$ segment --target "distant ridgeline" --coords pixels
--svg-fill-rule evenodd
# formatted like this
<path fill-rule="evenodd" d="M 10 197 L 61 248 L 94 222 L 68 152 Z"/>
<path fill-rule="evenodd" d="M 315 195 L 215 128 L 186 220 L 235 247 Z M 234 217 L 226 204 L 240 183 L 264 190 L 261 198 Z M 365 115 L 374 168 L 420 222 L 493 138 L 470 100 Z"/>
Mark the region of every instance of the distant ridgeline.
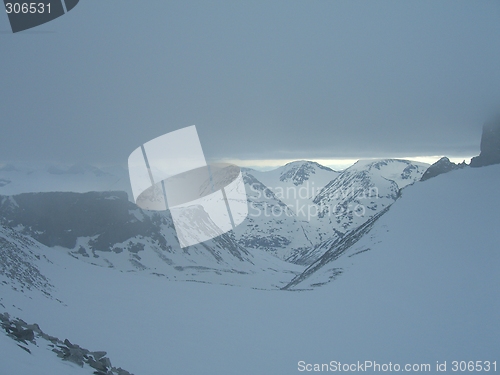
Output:
<path fill-rule="evenodd" d="M 445 156 L 430 166 L 422 176 L 421 181 L 424 181 L 441 174 L 449 172 L 456 169 L 460 169 L 468 166 L 473 167 L 480 167 L 497 164 L 500 164 L 500 115 L 494 119 L 485 123 L 483 127 L 480 148 L 480 155 L 472 158 L 469 165 L 464 161 L 458 164 L 452 162 Z"/>

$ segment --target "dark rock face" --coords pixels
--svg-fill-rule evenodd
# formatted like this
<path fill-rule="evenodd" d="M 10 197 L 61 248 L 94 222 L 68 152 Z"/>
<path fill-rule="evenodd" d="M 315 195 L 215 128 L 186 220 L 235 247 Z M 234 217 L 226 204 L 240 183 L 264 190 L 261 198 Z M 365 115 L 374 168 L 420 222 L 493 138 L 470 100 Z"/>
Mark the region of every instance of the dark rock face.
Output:
<path fill-rule="evenodd" d="M 447 157 L 443 157 L 430 166 L 422 176 L 421 181 L 424 181 L 437 176 L 441 174 L 449 172 L 453 170 L 464 168 L 466 165 L 465 161 L 459 164 L 454 163 L 450 161 Z"/>
<path fill-rule="evenodd" d="M 46 246 L 61 246 L 69 249 L 74 248 L 78 237 L 94 237 L 91 244 L 93 250 L 110 251 L 113 245 L 127 240 L 138 235 L 151 237 L 158 240 L 166 241 L 158 236 L 159 228 L 147 215 L 142 221 L 137 220 L 133 214 L 134 211 L 141 211 L 136 206 L 129 202 L 125 192 L 96 192 L 82 193 L 54 192 L 52 193 L 27 193 L 9 197 L 0 197 L 0 223 L 9 227 L 22 226 L 23 234 L 29 235 Z"/>
<path fill-rule="evenodd" d="M 472 167 L 479 167 L 496 164 L 500 164 L 500 116 L 497 116 L 495 120 L 486 123 L 483 127 L 483 129 L 480 147 L 481 151 L 480 155 L 472 158 L 470 165 Z"/>
<path fill-rule="evenodd" d="M 140 240 L 146 237 L 156 248 L 166 251 L 181 251 L 175 238 L 175 229 L 169 211 L 157 212 L 144 211 L 128 201 L 126 192 L 92 192 L 84 193 L 62 192 L 47 192 L 45 193 L 26 193 L 10 196 L 0 196 L 0 274 L 14 273 L 13 278 L 26 287 L 42 285 L 48 287 L 48 281 L 41 280 L 37 273 L 32 270 L 21 280 L 15 277 L 17 271 L 3 266 L 7 261 L 11 262 L 15 255 L 18 259 L 15 245 L 10 245 L 11 240 L 2 238 L 2 232 L 15 233 L 24 238 L 30 238 L 48 247 L 60 246 L 72 250 L 72 255 L 99 258 L 96 252 L 111 252 L 120 253 L 127 250 L 133 256 L 132 263 L 136 268 L 145 269 L 139 262 L 141 258 L 139 254 L 149 249 Z M 213 255 L 217 262 L 224 261 L 220 254 L 221 249 L 242 261 L 249 255 L 248 251 L 238 244 L 231 234 L 225 233 L 199 245 Z M 16 260 L 16 264 L 24 266 L 23 259 Z M 83 244 L 77 246 L 79 239 Z M 25 266 L 22 271 L 28 272 Z M 184 251 L 189 257 L 189 252 Z"/>

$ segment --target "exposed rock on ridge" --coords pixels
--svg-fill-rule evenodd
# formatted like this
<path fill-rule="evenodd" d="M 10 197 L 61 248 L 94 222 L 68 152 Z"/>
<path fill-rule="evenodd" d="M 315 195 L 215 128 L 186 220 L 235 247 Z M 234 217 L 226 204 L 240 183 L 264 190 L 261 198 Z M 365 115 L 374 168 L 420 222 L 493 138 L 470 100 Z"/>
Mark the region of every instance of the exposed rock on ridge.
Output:
<path fill-rule="evenodd" d="M 443 157 L 433 164 L 426 170 L 421 179 L 421 182 L 437 176 L 441 174 L 449 172 L 453 170 L 460 169 L 466 167 L 467 165 L 464 161 L 458 164 L 451 162 L 448 157 Z"/>
<path fill-rule="evenodd" d="M 89 366 L 93 370 L 95 375 L 133 375 L 122 368 L 113 367 L 110 360 L 106 355 L 107 353 L 103 351 L 90 351 L 72 343 L 67 338 L 63 341 L 57 338 L 44 333 L 37 324 L 28 324 L 20 319 L 14 319 L 10 317 L 8 313 L 0 313 L 0 322 L 1 326 L 7 335 L 18 342 L 18 346 L 22 349 L 31 354 L 30 344 L 40 346 L 42 342 L 46 344 L 48 348 L 63 360 L 74 363 L 81 367 Z"/>
<path fill-rule="evenodd" d="M 500 164 L 500 114 L 492 121 L 488 122 L 484 124 L 483 129 L 480 147 L 481 150 L 480 155 L 471 159 L 470 167 L 479 167 L 496 164 Z"/>

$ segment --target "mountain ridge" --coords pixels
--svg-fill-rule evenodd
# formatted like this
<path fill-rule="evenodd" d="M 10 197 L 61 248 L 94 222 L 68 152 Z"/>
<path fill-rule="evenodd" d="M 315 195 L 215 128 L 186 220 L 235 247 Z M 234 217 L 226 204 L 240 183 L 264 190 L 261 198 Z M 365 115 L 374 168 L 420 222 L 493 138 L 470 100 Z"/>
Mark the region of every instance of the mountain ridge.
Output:
<path fill-rule="evenodd" d="M 313 162 L 301 161 L 290 163 L 274 171 L 266 172 L 244 171 L 244 178 L 249 208 L 249 217 L 232 232 L 183 250 L 179 248 L 172 220 L 168 212 L 150 212 L 142 210 L 128 200 L 125 192 L 66 192 L 24 193 L 0 197 L 0 223 L 17 229 L 22 234 L 30 237 L 44 246 L 61 248 L 71 256 L 92 264 L 127 271 L 153 273 L 169 279 L 198 281 L 272 288 L 282 288 L 307 267 L 316 261 L 347 233 L 363 223 L 385 207 L 385 203 L 363 215 L 343 226 L 322 217 L 315 200 L 326 196 L 325 186 L 330 184 L 341 176 L 362 174 L 362 180 L 349 179 L 350 186 L 339 186 L 345 190 L 353 189 L 352 182 L 375 185 L 377 180 L 386 181 L 385 177 L 378 174 L 390 164 L 394 166 L 387 175 L 396 173 L 404 183 L 410 183 L 417 179 L 422 165 L 406 161 L 381 160 L 356 163 L 352 168 L 339 173 Z M 72 173 L 56 173 L 56 177 L 63 175 L 71 177 L 90 172 L 98 179 L 109 174 L 94 173 L 94 167 L 84 166 L 64 169 Z M 303 216 L 297 215 L 290 203 L 294 199 L 309 210 L 319 212 L 318 216 L 305 221 Z M 270 274 L 266 282 L 249 283 L 250 275 Z M 339 203 L 352 202 L 352 196 L 339 197 Z M 316 176 L 319 180 L 314 187 L 324 195 L 315 195 L 312 187 Z M 419 173 L 406 175 L 410 167 Z M 391 195 L 387 204 L 397 199 L 397 195 Z M 260 181 L 254 175 L 266 181 L 272 188 Z M 284 192 L 290 193 L 289 199 L 283 196 Z M 399 190 L 397 183 L 393 181 L 394 189 Z M 357 204 L 364 203 L 357 197 Z M 203 225 L 213 225 L 208 221 Z"/>

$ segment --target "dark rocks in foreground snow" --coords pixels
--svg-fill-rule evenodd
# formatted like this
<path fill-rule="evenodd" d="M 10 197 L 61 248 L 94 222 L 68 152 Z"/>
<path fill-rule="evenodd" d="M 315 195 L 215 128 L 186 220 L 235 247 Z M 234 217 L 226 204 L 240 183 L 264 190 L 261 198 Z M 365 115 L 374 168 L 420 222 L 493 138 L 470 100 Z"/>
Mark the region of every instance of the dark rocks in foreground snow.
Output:
<path fill-rule="evenodd" d="M 63 341 L 55 337 L 45 334 L 37 324 L 28 324 L 20 319 L 11 319 L 8 313 L 0 313 L 0 318 L 1 326 L 5 331 L 8 336 L 17 341 L 20 348 L 31 354 L 27 343 L 36 344 L 36 340 L 45 341 L 55 354 L 63 360 L 71 362 L 83 367 L 87 365 L 94 370 L 93 374 L 98 375 L 134 375 L 120 368 L 113 367 L 110 360 L 106 356 L 107 353 L 103 351 L 97 351 L 93 352 L 72 343 L 67 339 Z"/>
<path fill-rule="evenodd" d="M 453 170 L 460 169 L 465 167 L 468 165 L 464 162 L 458 164 L 451 162 L 448 157 L 443 157 L 429 167 L 422 176 L 421 181 L 424 181 L 437 176 L 441 174 L 449 172 Z"/>

